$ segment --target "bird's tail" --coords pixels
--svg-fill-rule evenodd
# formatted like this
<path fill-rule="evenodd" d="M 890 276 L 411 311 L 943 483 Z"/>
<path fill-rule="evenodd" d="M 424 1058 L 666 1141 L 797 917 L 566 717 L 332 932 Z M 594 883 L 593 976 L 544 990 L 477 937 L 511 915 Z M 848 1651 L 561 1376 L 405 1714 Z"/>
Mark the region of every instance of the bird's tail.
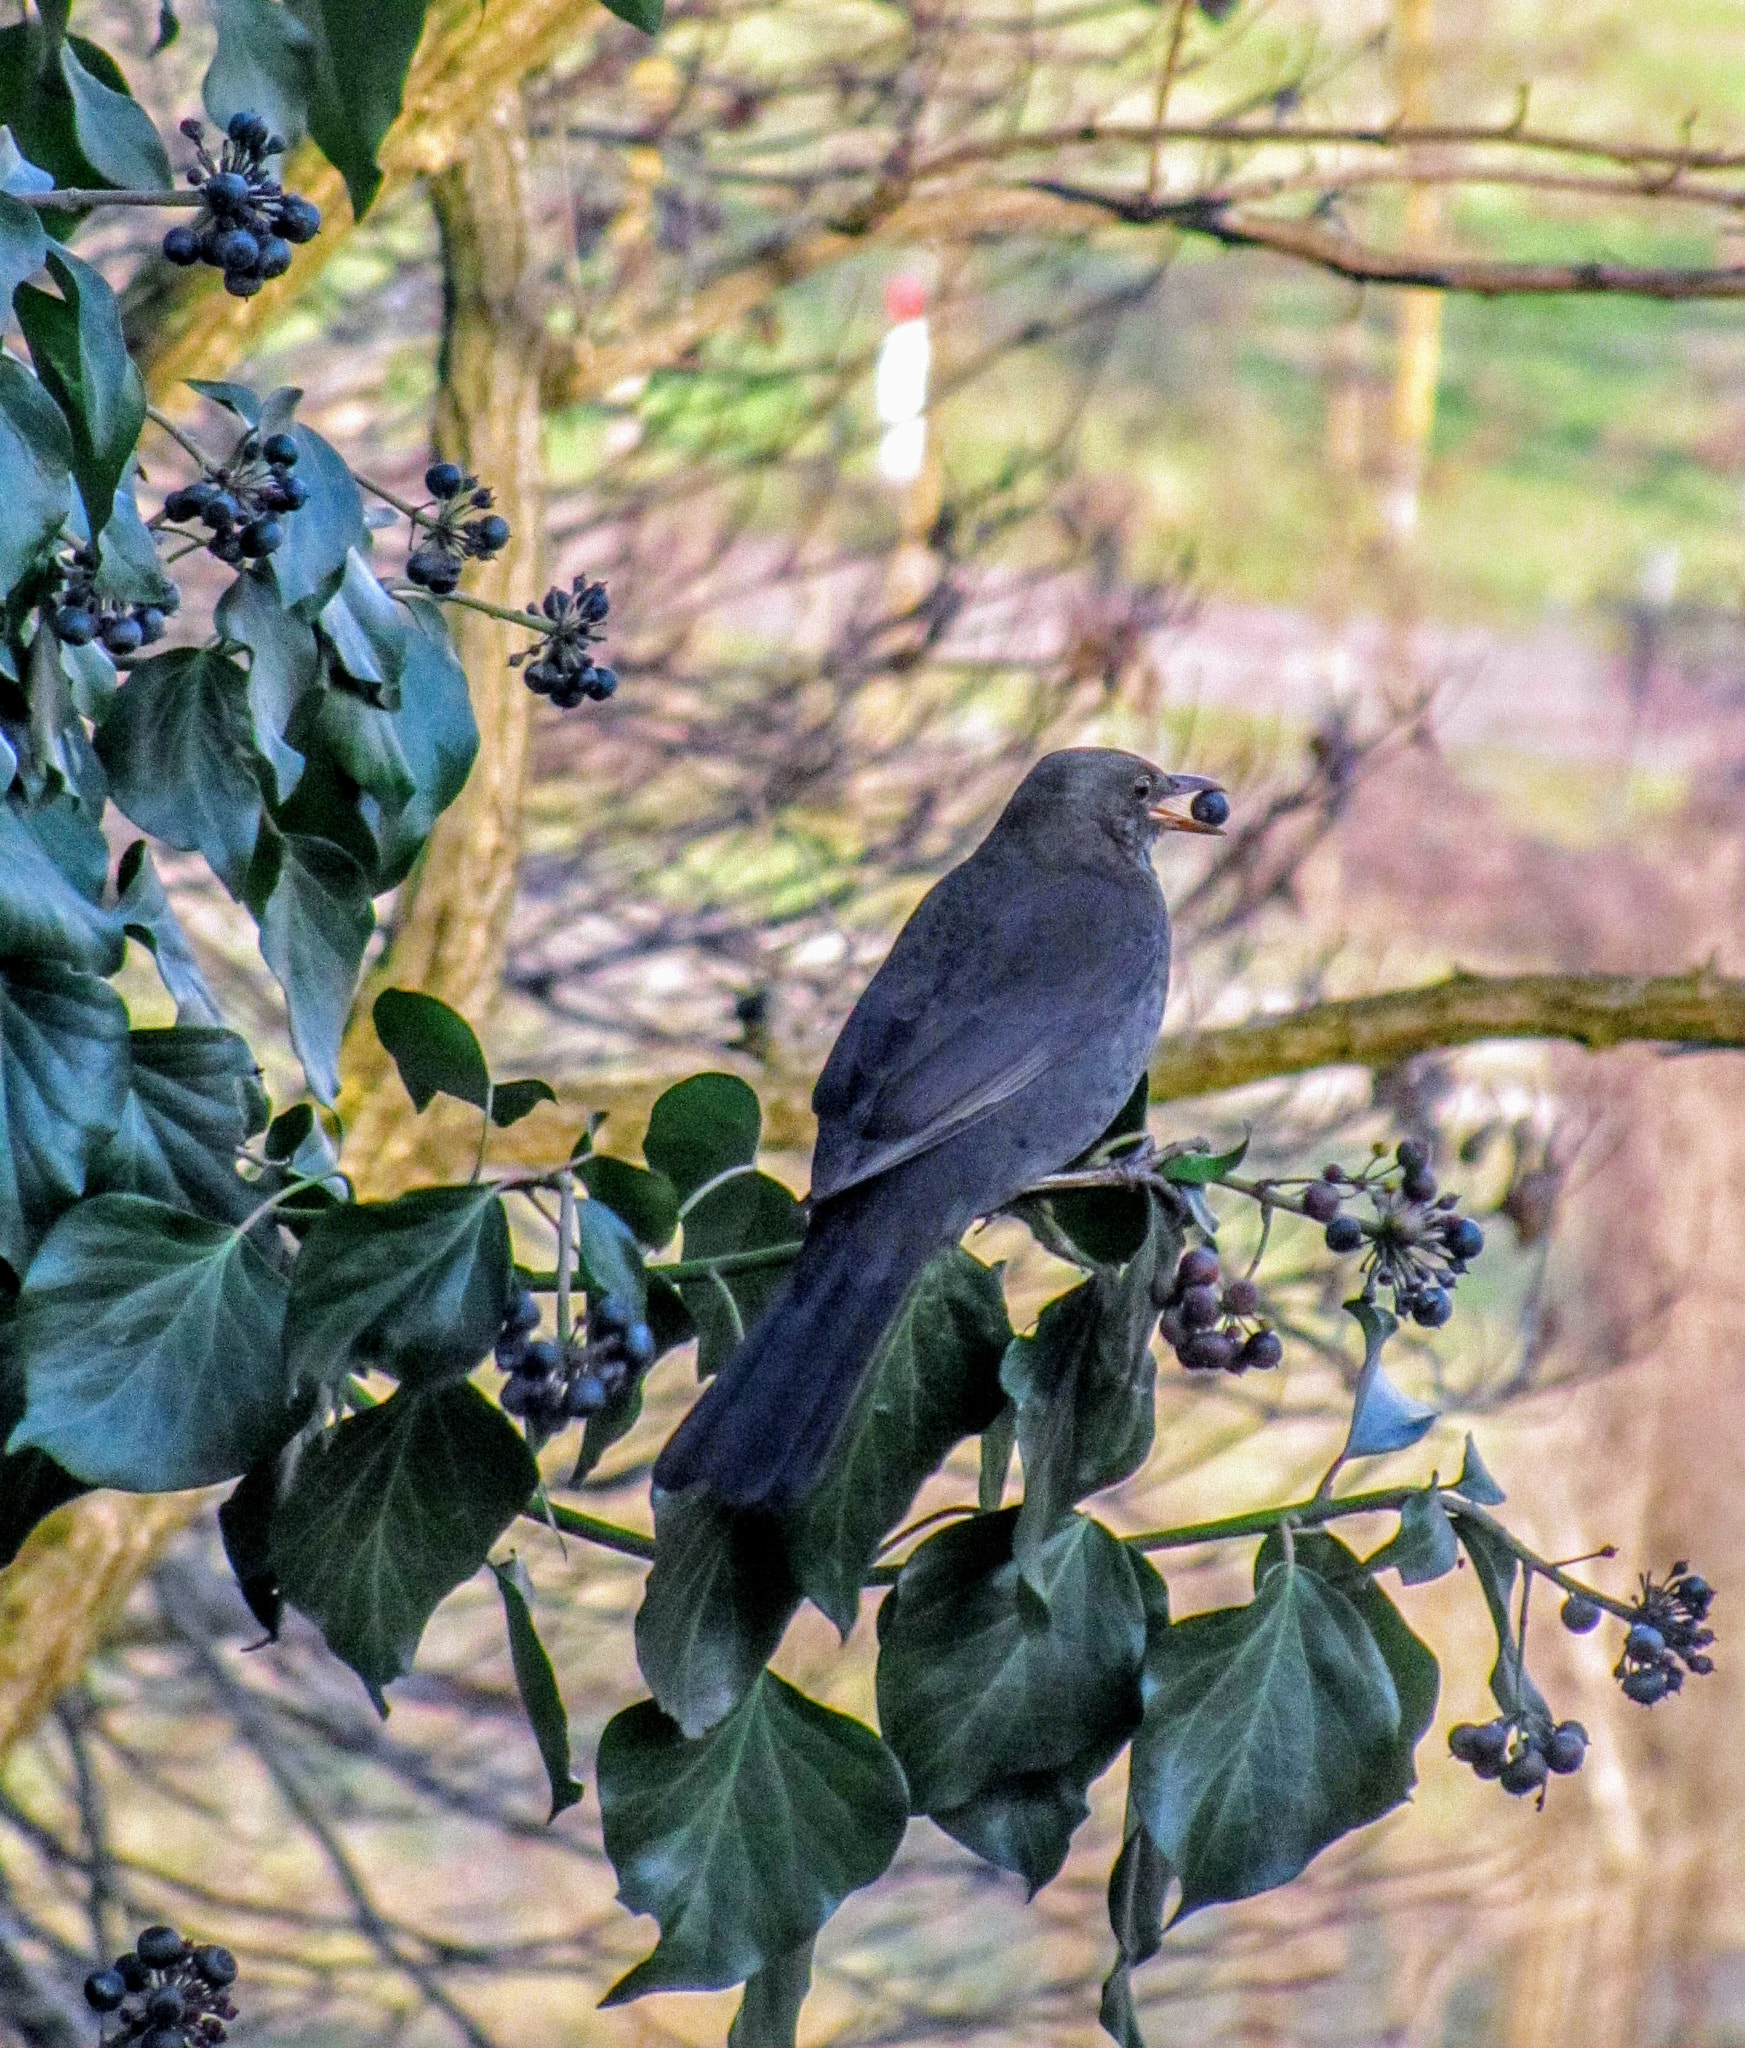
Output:
<path fill-rule="evenodd" d="M 931 1206 L 906 1200 L 887 1182 L 847 1193 L 815 1212 L 787 1285 L 667 1442 L 654 1467 L 654 1484 L 671 1492 L 701 1482 L 723 1504 L 779 1511 L 797 1502 L 817 1478 L 861 1380 L 919 1271 L 942 1241 L 936 1220 L 924 1212 Z"/>

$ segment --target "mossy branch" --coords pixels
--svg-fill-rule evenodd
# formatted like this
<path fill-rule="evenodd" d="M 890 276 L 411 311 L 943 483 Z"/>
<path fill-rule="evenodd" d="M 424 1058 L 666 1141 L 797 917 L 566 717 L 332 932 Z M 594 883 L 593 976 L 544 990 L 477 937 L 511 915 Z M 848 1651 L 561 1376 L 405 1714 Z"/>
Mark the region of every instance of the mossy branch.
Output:
<path fill-rule="evenodd" d="M 1317 1004 L 1293 1012 L 1163 1041 L 1151 1064 L 1152 1100 L 1180 1101 L 1330 1066 L 1385 1067 L 1420 1054 L 1490 1039 L 1567 1039 L 1598 1051 L 1637 1041 L 1700 1048 L 1745 1048 L 1745 981 L 1704 969 L 1676 976 L 1546 975 L 1494 977 L 1460 974 L 1422 988 Z"/>

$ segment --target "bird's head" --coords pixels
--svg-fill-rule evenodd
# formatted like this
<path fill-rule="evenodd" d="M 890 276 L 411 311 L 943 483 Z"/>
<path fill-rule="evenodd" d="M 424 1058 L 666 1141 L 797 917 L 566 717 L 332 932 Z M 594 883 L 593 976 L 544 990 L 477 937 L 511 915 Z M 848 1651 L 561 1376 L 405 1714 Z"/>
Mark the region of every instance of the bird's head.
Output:
<path fill-rule="evenodd" d="M 1220 784 L 1206 776 L 1168 772 L 1135 754 L 1107 748 L 1066 749 L 1044 757 L 1029 773 L 1008 805 L 1001 826 L 1027 834 L 1042 833 L 1051 845 L 1069 845 L 1082 834 L 1093 833 L 1142 858 L 1161 833 L 1172 831 L 1211 835 L 1221 834 L 1230 807 Z"/>

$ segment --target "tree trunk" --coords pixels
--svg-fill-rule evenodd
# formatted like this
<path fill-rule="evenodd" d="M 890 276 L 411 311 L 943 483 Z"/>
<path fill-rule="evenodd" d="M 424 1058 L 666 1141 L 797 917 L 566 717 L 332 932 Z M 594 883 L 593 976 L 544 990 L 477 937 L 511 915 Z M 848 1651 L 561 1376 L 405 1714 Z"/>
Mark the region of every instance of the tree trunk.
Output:
<path fill-rule="evenodd" d="M 442 451 L 490 480 L 514 532 L 509 547 L 468 579 L 479 595 L 501 603 L 537 591 L 543 550 L 536 312 L 531 305 L 525 139 L 517 87 L 475 112 L 467 162 L 437 179 L 432 190 L 443 234 L 447 308 L 437 426 Z M 481 733 L 480 753 L 464 792 L 439 823 L 417 871 L 401 891 L 389 976 L 398 985 L 426 988 L 477 1019 L 488 1007 L 501 966 L 519 847 L 519 811 L 531 698 L 506 656 L 527 637 L 459 607 L 450 613 Z M 0 1578 L 0 1759 L 28 1734 L 77 1675 L 162 1545 L 207 1503 L 206 1493 L 142 1498 L 103 1492 L 70 1504 L 40 1525 Z M 366 1000 L 347 1049 L 348 1164 L 354 1164 L 363 1192 L 378 1193 L 401 1182 L 419 1147 L 410 1105 L 369 1028 Z"/>
<path fill-rule="evenodd" d="M 436 1113 L 418 1119 L 375 1035 L 368 1010 L 376 990 L 389 985 L 434 994 L 481 1026 L 497 992 L 515 894 L 524 772 L 534 699 L 508 660 L 530 637 L 497 620 L 455 606 L 447 616 L 468 678 L 481 737 L 479 756 L 461 796 L 438 823 L 417 869 L 400 892 L 387 955 L 356 1008 L 345 1051 L 346 1160 L 364 1192 L 380 1193 L 404 1184 L 408 1175 L 453 1172 L 458 1142 L 470 1146 L 476 1126 Z M 445 307 L 437 414 L 439 451 L 492 485 L 513 537 L 501 556 L 469 574 L 468 591 L 496 604 L 526 604 L 543 589 L 543 488 L 540 399 L 540 338 L 527 173 L 527 143 L 518 90 L 511 90 L 480 120 L 467 161 L 433 181 L 432 192 L 443 242 Z"/>

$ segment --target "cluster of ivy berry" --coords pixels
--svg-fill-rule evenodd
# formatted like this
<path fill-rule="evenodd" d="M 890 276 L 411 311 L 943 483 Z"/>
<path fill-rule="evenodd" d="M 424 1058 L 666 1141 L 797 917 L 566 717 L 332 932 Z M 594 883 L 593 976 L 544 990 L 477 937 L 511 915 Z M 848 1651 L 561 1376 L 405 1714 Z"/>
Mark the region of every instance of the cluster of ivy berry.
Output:
<path fill-rule="evenodd" d="M 162 517 L 172 525 L 191 521 L 207 529 L 206 550 L 228 565 L 268 557 L 284 545 L 284 517 L 307 503 L 308 488 L 294 473 L 300 451 L 293 435 L 281 431 L 262 437 L 250 430 L 242 436 L 229 458 L 214 472 L 167 494 Z"/>
<path fill-rule="evenodd" d="M 1479 1779 L 1498 1781 L 1511 1796 L 1522 1797 L 1538 1793 L 1541 1807 L 1549 1775 L 1569 1775 L 1582 1768 L 1590 1738 L 1581 1723 L 1570 1719 L 1552 1725 L 1547 1713 L 1535 1712 L 1529 1715 L 1503 1716 L 1485 1724 L 1457 1723 L 1449 1732 L 1449 1746 L 1454 1757 L 1470 1766 Z"/>
<path fill-rule="evenodd" d="M 425 483 L 435 510 L 426 505 L 415 514 L 415 525 L 424 527 L 424 537 L 409 555 L 405 572 L 410 581 L 438 596 L 449 596 L 457 588 L 464 559 L 492 559 L 507 543 L 512 533 L 508 521 L 489 509 L 494 502 L 492 491 L 452 462 L 438 462 L 426 470 Z M 486 516 L 467 518 L 467 512 L 482 513 Z"/>
<path fill-rule="evenodd" d="M 104 2044 L 140 2043 L 140 2048 L 212 2048 L 226 2039 L 227 2023 L 238 2016 L 227 1992 L 239 1973 L 235 1959 L 228 1949 L 214 1945 L 195 1946 L 167 1925 L 142 1929 L 134 1949 L 118 1957 L 112 1966 L 90 1974 L 83 1992 L 89 2006 L 103 2017 Z"/>
<path fill-rule="evenodd" d="M 199 121 L 183 120 L 180 131 L 195 144 L 198 162 L 188 174 L 190 184 L 200 190 L 203 203 L 193 223 L 174 226 L 163 238 L 162 251 L 170 262 L 187 267 L 203 263 L 221 271 L 226 292 L 244 298 L 257 294 L 265 281 L 284 274 L 292 260 L 292 245 L 311 241 L 322 225 L 319 208 L 299 194 L 287 193 L 267 169 L 267 160 L 287 147 L 258 112 L 250 110 L 233 114 L 217 161 L 205 147 Z"/>
<path fill-rule="evenodd" d="M 1369 1246 L 1364 1265 L 1365 1291 L 1391 1290 L 1397 1314 L 1429 1329 L 1443 1326 L 1453 1314 L 1452 1292 L 1459 1277 L 1484 1248 L 1483 1230 L 1472 1218 L 1458 1214 L 1458 1195 L 1440 1195 L 1425 1146 L 1410 1138 L 1398 1144 L 1392 1164 L 1385 1164 L 1385 1151 L 1360 1175 L 1331 1164 L 1305 1188 L 1301 1201 L 1304 1213 L 1324 1227 L 1328 1250 L 1344 1256 Z M 1374 1211 L 1373 1223 L 1342 1212 L 1347 1200 L 1366 1196 Z"/>
<path fill-rule="evenodd" d="M 1642 1705 L 1652 1705 L 1681 1689 L 1687 1672 L 1704 1677 L 1715 1668 L 1708 1649 L 1716 1637 L 1706 1621 L 1714 1595 L 1709 1583 L 1680 1560 L 1661 1584 L 1644 1574 L 1622 1655 L 1613 1673 L 1626 1697 Z M 1598 1604 L 1573 1595 L 1565 1604 L 1562 1617 L 1566 1626 L 1583 1634 L 1598 1623 Z"/>
<path fill-rule="evenodd" d="M 1283 1346 L 1276 1332 L 1259 1320 L 1260 1296 L 1254 1281 L 1245 1277 L 1222 1283 L 1219 1255 L 1207 1246 L 1195 1246 L 1184 1251 L 1172 1275 L 1158 1274 L 1153 1283 L 1153 1301 L 1160 1311 L 1159 1330 L 1186 1370 L 1239 1373 L 1276 1368 L 1282 1360 Z"/>
<path fill-rule="evenodd" d="M 180 607 L 180 593 L 172 583 L 156 603 L 134 604 L 101 596 L 95 589 L 96 560 L 89 550 L 79 548 L 61 566 L 61 580 L 50 617 L 56 636 L 67 645 L 80 646 L 97 641 L 117 663 L 124 665 L 164 635 L 168 617 Z"/>
<path fill-rule="evenodd" d="M 607 700 L 619 686 L 616 671 L 592 661 L 591 646 L 603 638 L 609 603 L 605 583 L 577 575 L 568 593 L 557 586 L 547 592 L 540 606 L 527 608 L 529 619 L 538 623 L 543 636 L 536 646 L 509 657 L 514 668 L 526 664 L 524 681 L 535 694 L 549 698 L 558 708 L 572 709 L 586 699 L 597 702 Z"/>
<path fill-rule="evenodd" d="M 632 1380 L 653 1362 L 657 1345 L 650 1327 L 633 1309 L 609 1296 L 591 1305 L 582 1345 L 535 1337 L 542 1313 L 531 1291 L 521 1287 L 512 1297 L 495 1348 L 495 1363 L 508 1377 L 498 1397 L 505 1412 L 523 1418 L 530 1432 L 541 1440 L 560 1431 L 568 1422 L 597 1414 L 625 1392 Z"/>

